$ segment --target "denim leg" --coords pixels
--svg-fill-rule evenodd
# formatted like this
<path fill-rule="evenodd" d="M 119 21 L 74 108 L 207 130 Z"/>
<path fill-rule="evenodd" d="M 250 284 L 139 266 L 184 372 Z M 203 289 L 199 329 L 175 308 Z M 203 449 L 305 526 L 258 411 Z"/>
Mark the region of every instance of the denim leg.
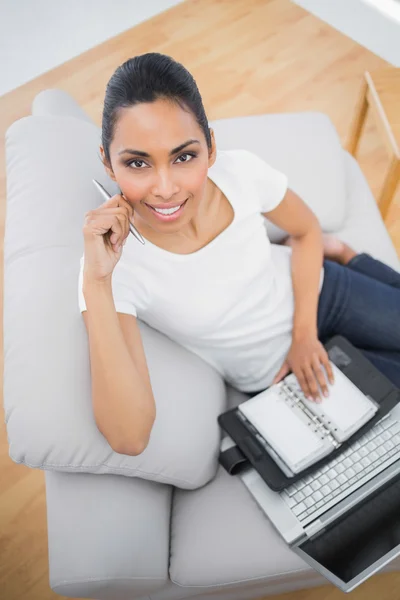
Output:
<path fill-rule="evenodd" d="M 344 335 L 354 346 L 368 350 L 384 350 L 400 352 L 400 289 L 382 282 L 355 270 L 326 259 L 324 265 L 325 272 L 324 281 L 319 298 L 318 309 L 318 333 L 322 343 L 335 334 Z"/>
<path fill-rule="evenodd" d="M 341 267 L 335 262 L 326 259 L 323 261 L 324 273 L 324 278 L 322 288 L 319 296 L 317 317 L 318 337 L 324 343 L 337 332 L 335 329 L 336 322 L 340 317 L 347 304 L 349 296 L 349 289 L 348 276 L 345 271 L 345 267 Z"/>
<path fill-rule="evenodd" d="M 387 265 L 380 261 L 371 257 L 368 253 L 361 253 L 352 258 L 345 266 L 381 282 L 394 287 L 400 288 L 400 273 L 396 271 Z"/>

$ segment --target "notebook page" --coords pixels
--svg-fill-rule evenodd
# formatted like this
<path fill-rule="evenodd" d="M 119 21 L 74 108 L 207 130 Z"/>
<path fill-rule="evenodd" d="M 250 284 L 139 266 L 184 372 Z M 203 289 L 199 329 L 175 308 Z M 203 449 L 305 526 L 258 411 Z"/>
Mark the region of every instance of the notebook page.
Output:
<path fill-rule="evenodd" d="M 346 377 L 338 367 L 331 362 L 335 380 L 333 385 L 327 380 L 329 395 L 326 399 L 321 392 L 322 402 L 318 403 L 310 401 L 301 393 L 304 404 L 326 424 L 341 442 L 345 439 L 360 427 L 376 413 L 377 409 L 374 403 L 370 401 L 352 381 Z M 296 378 L 291 374 L 288 379 L 294 377 L 295 386 L 301 391 Z M 334 430 L 336 427 L 339 431 L 339 437 Z"/>
<path fill-rule="evenodd" d="M 237 407 L 289 466 L 292 470 L 296 470 L 296 465 L 323 449 L 325 445 L 319 436 L 314 433 L 312 429 L 294 413 L 282 398 L 271 388 L 262 394 L 241 404 Z"/>

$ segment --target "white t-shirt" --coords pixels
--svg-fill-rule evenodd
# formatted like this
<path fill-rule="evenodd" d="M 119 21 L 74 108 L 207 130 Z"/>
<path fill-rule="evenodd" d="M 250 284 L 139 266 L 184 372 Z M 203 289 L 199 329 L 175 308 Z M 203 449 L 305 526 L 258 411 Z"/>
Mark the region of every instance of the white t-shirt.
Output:
<path fill-rule="evenodd" d="M 147 241 L 144 246 L 129 234 L 120 259 L 113 272 L 112 289 L 116 311 L 134 315 L 196 354 L 217 369 L 226 381 L 241 391 L 249 392 L 264 389 L 269 385 L 282 364 L 290 347 L 294 304 L 291 273 L 291 247 L 270 244 L 262 214 L 275 208 L 283 199 L 288 187 L 287 177 L 247 150 L 219 151 L 214 165 L 208 170 L 208 176 L 225 195 L 234 209 L 234 218 L 231 224 L 206 246 L 189 254 L 177 254 L 163 249 Z M 83 257 L 79 279 L 79 305 L 81 312 L 86 308 L 82 290 Z M 320 287 L 323 281 L 322 269 Z"/>

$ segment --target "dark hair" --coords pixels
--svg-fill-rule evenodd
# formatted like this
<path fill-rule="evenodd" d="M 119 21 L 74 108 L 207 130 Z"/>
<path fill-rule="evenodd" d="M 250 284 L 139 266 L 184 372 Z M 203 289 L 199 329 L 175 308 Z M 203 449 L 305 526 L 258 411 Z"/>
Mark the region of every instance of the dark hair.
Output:
<path fill-rule="evenodd" d="M 203 131 L 206 139 L 208 148 L 211 149 L 211 138 L 208 123 L 200 93 L 193 77 L 184 66 L 169 56 L 158 53 L 147 53 L 129 59 L 117 68 L 107 84 L 102 117 L 102 143 L 107 161 L 111 163 L 109 150 L 114 134 L 115 127 L 120 109 L 142 103 L 149 103 L 159 99 L 167 99 L 175 102 L 184 109 L 188 109 L 192 112 Z"/>

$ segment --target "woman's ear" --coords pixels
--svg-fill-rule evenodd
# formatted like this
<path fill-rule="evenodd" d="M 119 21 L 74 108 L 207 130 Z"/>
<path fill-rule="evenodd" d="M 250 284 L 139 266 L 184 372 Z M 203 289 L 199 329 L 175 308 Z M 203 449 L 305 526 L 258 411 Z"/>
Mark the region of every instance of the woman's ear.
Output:
<path fill-rule="evenodd" d="M 105 156 L 104 149 L 102 145 L 101 144 L 100 149 L 101 159 L 104 167 L 108 175 L 112 180 L 116 181 L 116 179 L 111 166 L 108 162 Z"/>
<path fill-rule="evenodd" d="M 209 130 L 211 138 L 211 147 L 209 150 L 209 165 L 207 166 L 211 167 L 215 162 L 217 153 L 216 146 L 214 132 L 212 128 L 209 128 Z"/>

